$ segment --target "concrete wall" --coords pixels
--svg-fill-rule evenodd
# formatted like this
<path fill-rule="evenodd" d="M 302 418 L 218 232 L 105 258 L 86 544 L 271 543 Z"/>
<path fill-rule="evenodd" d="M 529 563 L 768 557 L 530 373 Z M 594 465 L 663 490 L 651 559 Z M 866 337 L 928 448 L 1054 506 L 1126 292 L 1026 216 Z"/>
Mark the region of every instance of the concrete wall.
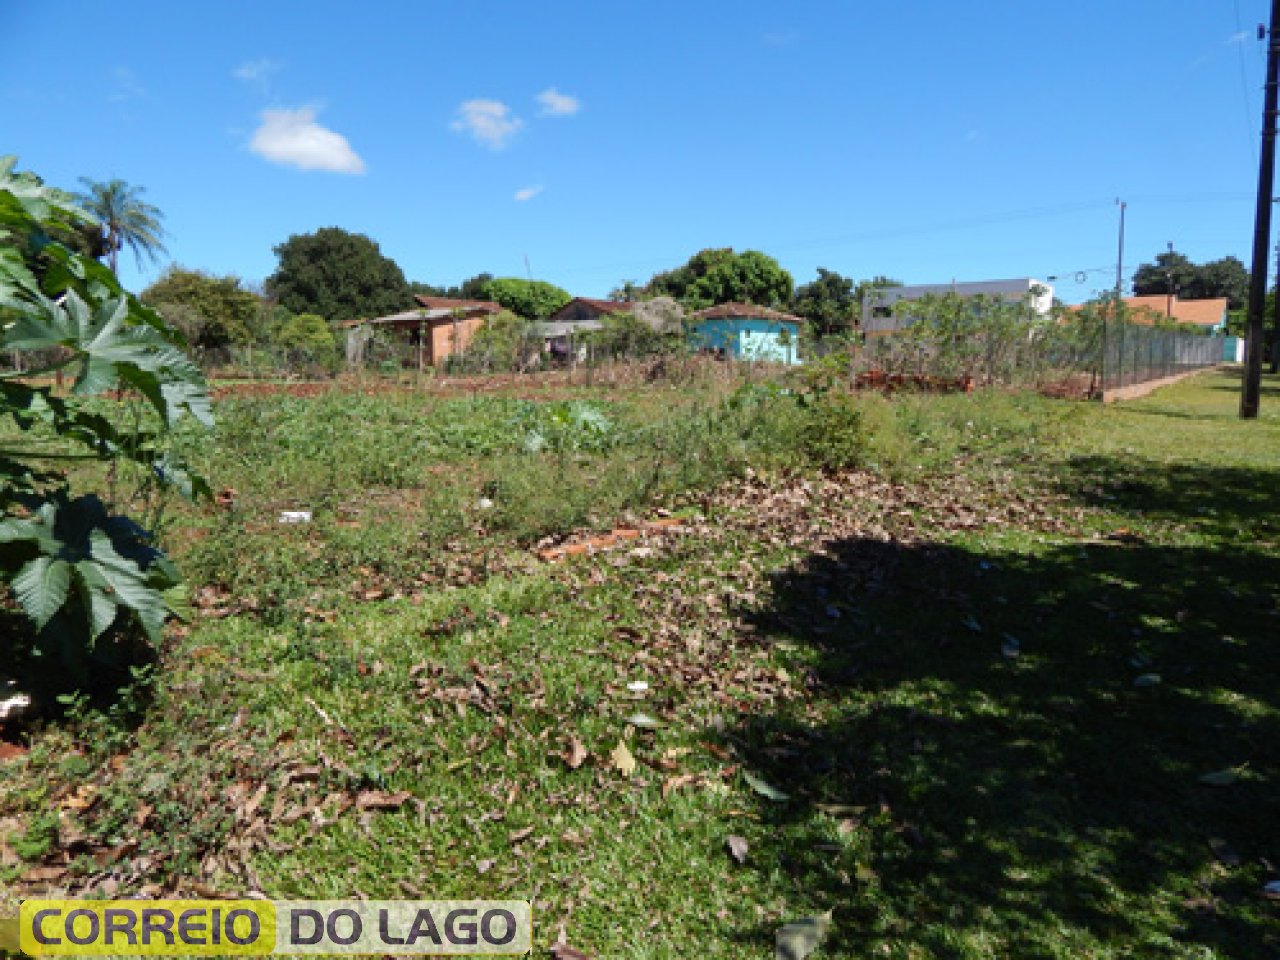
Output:
<path fill-rule="evenodd" d="M 1017 301 L 1031 296 L 1031 306 L 1039 316 L 1047 316 L 1052 308 L 1054 288 L 1048 284 L 1030 277 L 1017 279 L 926 284 L 881 288 L 869 294 L 863 303 L 862 329 L 867 332 L 891 332 L 908 326 L 911 318 L 900 316 L 876 316 L 892 309 L 894 304 L 902 300 L 917 300 L 927 296 L 945 296 L 951 293 L 964 298 L 979 295 Z"/>
<path fill-rule="evenodd" d="M 488 317 L 483 315 L 461 318 L 457 320 L 432 320 L 427 331 L 427 348 L 425 358 L 426 363 L 434 365 L 455 354 L 464 352 L 474 336 Z"/>

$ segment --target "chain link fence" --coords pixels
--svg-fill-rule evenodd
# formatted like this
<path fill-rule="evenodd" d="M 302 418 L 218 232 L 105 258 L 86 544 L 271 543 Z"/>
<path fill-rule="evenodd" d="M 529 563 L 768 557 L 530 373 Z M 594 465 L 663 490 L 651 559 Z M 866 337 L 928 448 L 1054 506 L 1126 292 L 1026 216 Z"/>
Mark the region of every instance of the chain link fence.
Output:
<path fill-rule="evenodd" d="M 1112 389 L 1164 378 L 1223 363 L 1223 338 L 1129 323 L 1118 323 L 1104 338 L 1097 350 L 1098 377 L 1102 389 Z"/>

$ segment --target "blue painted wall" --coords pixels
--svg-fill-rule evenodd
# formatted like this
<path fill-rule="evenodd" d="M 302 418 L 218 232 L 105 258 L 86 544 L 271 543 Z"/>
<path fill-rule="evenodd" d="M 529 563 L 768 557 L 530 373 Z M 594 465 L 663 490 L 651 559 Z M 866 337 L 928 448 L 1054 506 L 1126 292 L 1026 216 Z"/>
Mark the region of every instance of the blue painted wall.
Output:
<path fill-rule="evenodd" d="M 691 335 L 695 349 L 723 349 L 736 359 L 765 361 L 792 364 L 800 363 L 798 347 L 799 325 L 760 318 L 718 318 L 701 321 L 693 329 Z"/>

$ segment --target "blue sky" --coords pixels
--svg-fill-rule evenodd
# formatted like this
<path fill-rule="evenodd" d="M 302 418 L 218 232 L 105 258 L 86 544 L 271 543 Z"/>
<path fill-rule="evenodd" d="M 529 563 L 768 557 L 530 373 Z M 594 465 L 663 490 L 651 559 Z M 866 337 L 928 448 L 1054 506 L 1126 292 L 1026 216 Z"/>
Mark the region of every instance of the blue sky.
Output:
<path fill-rule="evenodd" d="M 275 268 L 274 246 L 294 234 L 334 225 L 373 237 L 411 280 L 452 284 L 479 272 L 536 276 L 590 297 L 679 264 L 703 247 L 755 248 L 775 256 L 804 284 L 822 266 L 859 279 L 882 273 L 910 283 L 1058 274 L 1058 296 L 1074 303 L 1115 282 L 1118 197 L 1127 200 L 1126 275 L 1172 243 L 1195 260 L 1250 256 L 1265 51 L 1253 32 L 1269 7 L 1263 0 L 1087 0 L 1057 5 L 1029 0 L 676 3 L 465 3 L 8 0 L 0 6 L 6 53 L 0 65 L 1 148 L 51 183 L 75 189 L 79 177 L 126 179 L 165 212 L 170 258 L 184 266 L 261 281 Z M 137 290 L 160 273 L 123 257 L 122 279 Z"/>

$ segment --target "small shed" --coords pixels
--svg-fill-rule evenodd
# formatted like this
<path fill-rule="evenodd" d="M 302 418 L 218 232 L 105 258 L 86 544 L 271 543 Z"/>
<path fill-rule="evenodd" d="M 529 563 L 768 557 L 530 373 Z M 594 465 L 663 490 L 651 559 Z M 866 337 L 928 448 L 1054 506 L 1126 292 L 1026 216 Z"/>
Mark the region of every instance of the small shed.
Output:
<path fill-rule="evenodd" d="M 736 359 L 791 364 L 801 363 L 798 346 L 801 318 L 765 307 L 739 303 L 726 303 L 695 312 L 691 318 L 691 341 L 696 348 L 715 351 Z"/>
<path fill-rule="evenodd" d="M 379 318 L 344 321 L 337 326 L 347 329 L 347 363 L 357 365 L 363 361 L 364 348 L 373 329 L 387 329 L 395 331 L 416 354 L 418 366 L 437 365 L 448 357 L 464 353 L 472 338 L 489 317 L 501 310 L 496 304 L 476 302 L 460 306 L 447 307 L 441 306 L 425 307 Z"/>

